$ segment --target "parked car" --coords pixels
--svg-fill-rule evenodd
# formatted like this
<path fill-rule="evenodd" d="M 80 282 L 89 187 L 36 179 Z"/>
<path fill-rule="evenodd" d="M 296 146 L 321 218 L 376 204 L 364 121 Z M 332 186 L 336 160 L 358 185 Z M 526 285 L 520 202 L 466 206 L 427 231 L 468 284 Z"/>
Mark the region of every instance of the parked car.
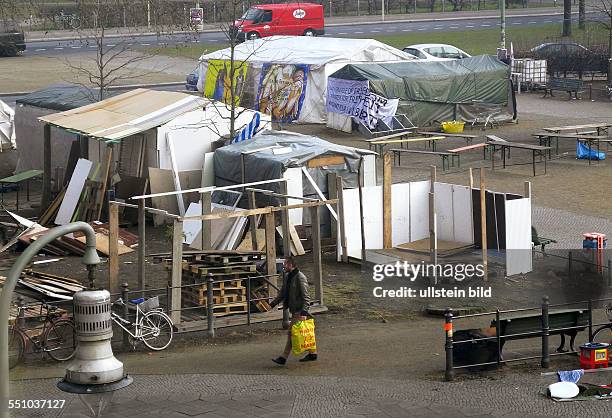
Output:
<path fill-rule="evenodd" d="M 599 52 L 593 51 L 583 45 L 573 42 L 551 42 L 539 45 L 531 49 L 527 55 L 527 58 L 542 59 L 547 61 L 547 67 L 549 74 L 566 76 L 569 74 L 577 74 L 580 79 L 584 74 L 607 73 L 608 56 L 606 51 Z"/>
<path fill-rule="evenodd" d="M 294 35 L 315 36 L 324 34 L 324 19 L 323 6 L 319 4 L 309 3 L 289 3 L 287 4 L 267 4 L 255 5 L 251 7 L 245 12 L 241 18 L 235 21 L 232 28 L 237 35 L 237 39 L 241 41 L 276 35 Z"/>
<path fill-rule="evenodd" d="M 26 49 L 25 37 L 23 32 L 15 25 L 8 22 L 0 22 L 0 55 L 9 56 L 16 56 Z"/>
<path fill-rule="evenodd" d="M 418 44 L 416 45 L 411 45 L 403 48 L 403 51 L 415 56 L 421 60 L 434 61 L 443 61 L 457 59 L 461 59 L 470 57 L 472 56 L 458 48 L 451 45 L 443 44 Z"/>
<path fill-rule="evenodd" d="M 191 73 L 186 76 L 186 80 L 185 89 L 189 91 L 198 91 L 197 86 L 199 77 L 198 73 L 199 69 L 199 65 Z"/>

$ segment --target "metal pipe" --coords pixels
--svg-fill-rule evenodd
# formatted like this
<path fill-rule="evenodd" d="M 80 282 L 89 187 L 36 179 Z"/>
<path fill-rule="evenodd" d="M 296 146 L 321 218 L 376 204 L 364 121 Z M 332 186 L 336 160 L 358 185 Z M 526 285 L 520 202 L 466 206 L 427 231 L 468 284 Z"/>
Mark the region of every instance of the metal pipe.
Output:
<path fill-rule="evenodd" d="M 206 284 L 207 284 L 207 332 L 208 338 L 215 338 L 214 319 L 214 313 L 213 290 L 213 285 L 214 279 L 211 273 L 209 273 Z"/>
<path fill-rule="evenodd" d="M 542 298 L 542 317 L 541 321 L 542 331 L 542 345 L 541 368 L 547 368 L 550 366 L 549 343 L 549 299 L 547 295 Z"/>
<path fill-rule="evenodd" d="M 33 257 L 39 253 L 42 248 L 56 239 L 67 234 L 79 231 L 83 231 L 86 237 L 86 249 L 83 258 L 84 265 L 96 265 L 101 262 L 97 254 L 95 233 L 92 227 L 84 222 L 75 222 L 48 230 L 48 232 L 29 245 L 13 265 L 5 281 L 0 298 L 0 338 L 0 417 L 5 418 L 9 417 L 8 407 L 9 391 L 9 369 L 8 346 L 8 327 L 4 325 L 8 323 L 12 295 L 15 287 L 22 272 L 27 266 Z"/>
<path fill-rule="evenodd" d="M 446 308 L 445 317 L 445 345 L 446 361 L 445 380 L 450 381 L 454 380 L 453 350 L 453 317 L 452 308 Z"/>

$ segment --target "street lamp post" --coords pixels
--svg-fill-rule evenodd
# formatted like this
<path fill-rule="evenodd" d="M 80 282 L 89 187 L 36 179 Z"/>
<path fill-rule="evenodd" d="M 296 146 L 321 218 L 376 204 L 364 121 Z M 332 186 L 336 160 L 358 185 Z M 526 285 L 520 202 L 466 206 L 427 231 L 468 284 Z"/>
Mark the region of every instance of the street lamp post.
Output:
<path fill-rule="evenodd" d="M 505 0 L 499 0 L 500 2 L 500 45 L 502 49 L 506 49 L 506 9 Z"/>
<path fill-rule="evenodd" d="M 382 21 L 386 20 L 385 19 L 385 2 L 386 1 L 382 0 L 382 7 L 381 9 Z"/>

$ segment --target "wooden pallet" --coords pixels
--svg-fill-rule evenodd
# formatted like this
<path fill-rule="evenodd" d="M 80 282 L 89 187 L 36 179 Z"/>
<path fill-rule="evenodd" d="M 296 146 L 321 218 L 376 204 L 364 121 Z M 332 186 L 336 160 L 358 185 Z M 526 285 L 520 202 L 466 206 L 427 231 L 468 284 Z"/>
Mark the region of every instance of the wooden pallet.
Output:
<path fill-rule="evenodd" d="M 248 273 L 256 272 L 256 265 L 249 263 L 239 263 L 236 265 L 229 265 L 212 267 L 207 265 L 197 264 L 192 264 L 188 265 L 188 270 L 192 273 L 202 275 L 206 275 L 210 273 L 214 275 L 222 274 L 239 273 L 250 272 Z"/>
<path fill-rule="evenodd" d="M 213 305 L 222 305 L 235 303 L 242 302 L 247 302 L 247 297 L 243 294 L 231 294 L 233 295 L 213 296 Z M 196 294 L 187 292 L 183 292 L 183 299 L 195 305 L 204 307 L 208 306 L 206 294 Z"/>
<path fill-rule="evenodd" d="M 219 306 L 213 307 L 213 312 L 215 317 L 229 315 L 239 313 L 247 313 L 248 308 L 246 302 L 239 303 L 234 303 L 226 304 Z"/>

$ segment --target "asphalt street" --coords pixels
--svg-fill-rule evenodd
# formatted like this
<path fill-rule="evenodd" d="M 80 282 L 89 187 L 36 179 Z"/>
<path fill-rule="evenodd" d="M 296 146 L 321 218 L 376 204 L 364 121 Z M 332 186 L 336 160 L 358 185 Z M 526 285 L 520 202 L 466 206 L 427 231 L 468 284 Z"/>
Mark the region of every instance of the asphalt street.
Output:
<path fill-rule="evenodd" d="M 499 27 L 499 18 L 479 18 L 467 17 L 450 20 L 403 22 L 394 21 L 363 24 L 355 23 L 326 26 L 326 37 L 362 37 L 382 35 L 392 35 L 425 32 L 442 32 L 487 29 Z M 222 31 L 190 34 L 163 35 L 159 37 L 153 35 L 116 37 L 107 39 L 106 46 L 111 47 L 121 42 L 137 47 L 148 47 L 194 43 L 206 44 L 224 42 L 226 37 Z M 77 39 L 75 40 L 62 40 L 36 41 L 28 42 L 26 56 L 54 56 L 75 53 L 81 53 L 89 49 L 95 50 L 96 45 Z M 507 27 L 526 27 L 547 24 L 560 23 L 563 19 L 562 15 L 545 15 L 541 16 L 507 16 Z M 588 19 L 593 20 L 597 16 L 590 14 Z"/>

